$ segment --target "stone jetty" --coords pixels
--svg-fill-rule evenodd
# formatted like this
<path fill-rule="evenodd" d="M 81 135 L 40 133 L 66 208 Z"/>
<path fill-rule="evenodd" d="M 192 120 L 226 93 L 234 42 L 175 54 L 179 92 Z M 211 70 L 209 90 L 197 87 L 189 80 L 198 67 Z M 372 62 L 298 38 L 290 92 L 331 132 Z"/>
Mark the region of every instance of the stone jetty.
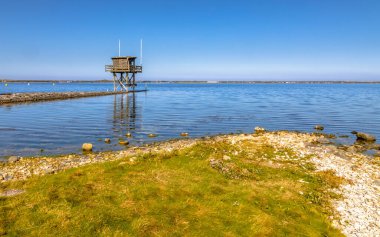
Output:
<path fill-rule="evenodd" d="M 102 96 L 129 93 L 124 91 L 115 91 L 117 92 L 111 91 L 113 92 L 52 92 L 30 93 L 18 93 L 4 94 L 0 94 L 0 105 L 3 104 L 22 103 L 26 103 L 44 101 L 59 100 L 70 99 L 86 97 Z M 139 91 L 132 91 L 135 92 L 141 92 Z"/>

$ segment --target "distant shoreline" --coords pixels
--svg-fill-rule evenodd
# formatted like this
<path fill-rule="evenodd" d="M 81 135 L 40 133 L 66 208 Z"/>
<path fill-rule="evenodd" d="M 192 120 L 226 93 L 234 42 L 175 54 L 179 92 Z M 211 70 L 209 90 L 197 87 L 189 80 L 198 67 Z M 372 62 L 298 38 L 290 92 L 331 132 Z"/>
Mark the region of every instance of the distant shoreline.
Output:
<path fill-rule="evenodd" d="M 275 81 L 277 80 L 269 81 L 263 81 L 259 80 L 249 81 L 227 81 L 223 80 L 219 81 L 213 80 L 205 81 L 207 80 L 197 81 L 180 81 L 158 80 L 143 80 L 138 83 L 161 84 L 380 84 L 380 81 Z M 112 83 L 112 80 L 53 80 L 17 80 L 1 79 L 0 82 L 3 83 L 66 83 Z"/>

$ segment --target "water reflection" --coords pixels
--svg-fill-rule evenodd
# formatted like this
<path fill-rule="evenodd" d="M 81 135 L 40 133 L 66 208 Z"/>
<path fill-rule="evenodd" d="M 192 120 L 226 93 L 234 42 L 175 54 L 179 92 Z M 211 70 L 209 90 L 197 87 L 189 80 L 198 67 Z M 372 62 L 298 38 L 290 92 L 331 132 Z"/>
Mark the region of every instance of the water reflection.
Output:
<path fill-rule="evenodd" d="M 113 110 L 113 130 L 117 133 L 123 135 L 130 133 L 132 134 L 134 130 L 139 129 L 136 126 L 136 120 L 142 116 L 138 116 L 139 109 L 136 104 L 136 93 L 130 93 L 128 94 L 114 95 Z"/>

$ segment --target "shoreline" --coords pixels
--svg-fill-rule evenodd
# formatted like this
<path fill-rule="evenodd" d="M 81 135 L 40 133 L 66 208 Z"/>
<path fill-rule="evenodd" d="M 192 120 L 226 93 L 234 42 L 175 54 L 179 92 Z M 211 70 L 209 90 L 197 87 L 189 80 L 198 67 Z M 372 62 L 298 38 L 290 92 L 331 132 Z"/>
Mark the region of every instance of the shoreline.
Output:
<path fill-rule="evenodd" d="M 317 134 L 281 131 L 263 132 L 252 134 L 219 135 L 211 137 L 190 139 L 179 139 L 149 144 L 139 147 L 133 147 L 120 151 L 114 151 L 87 153 L 79 155 L 67 155 L 52 157 L 23 158 L 15 162 L 0 164 L 2 174 L 0 184 L 18 180 L 26 180 L 32 177 L 50 175 L 63 172 L 65 170 L 120 160 L 131 164 L 138 165 L 140 161 L 135 158 L 141 156 L 153 156 L 157 153 L 170 153 L 190 148 L 201 143 L 212 144 L 220 142 L 230 144 L 234 147 L 238 147 L 246 142 L 250 142 L 258 146 L 273 146 L 274 150 L 288 149 L 294 152 L 295 156 L 276 156 L 273 160 L 265 161 L 269 166 L 281 168 L 281 162 L 288 162 L 307 167 L 308 163 L 315 165 L 315 172 L 323 172 L 332 171 L 336 176 L 348 181 L 332 191 L 342 197 L 331 201 L 335 214 L 331 220 L 334 226 L 338 228 L 347 236 L 374 236 L 380 234 L 380 209 L 378 205 L 380 198 L 378 194 L 380 190 L 380 157 L 371 158 L 350 147 L 354 146 L 340 147 L 329 142 L 327 137 L 322 134 Z M 224 163 L 227 158 L 209 160 L 211 166 L 225 170 Z"/>
<path fill-rule="evenodd" d="M 376 155 L 364 154 L 369 150 L 379 150 L 380 155 L 380 145 L 373 143 L 353 143 L 353 145 L 336 143 L 332 140 L 336 139 L 335 135 L 316 132 L 306 132 L 282 130 L 272 131 L 267 131 L 257 131 L 252 134 L 243 133 L 223 134 L 201 137 L 187 138 L 189 137 L 177 138 L 173 138 L 161 141 L 157 141 L 140 145 L 128 146 L 124 149 L 118 150 L 90 151 L 82 151 L 82 153 L 71 153 L 46 155 L 24 156 L 9 156 L 0 161 L 0 168 L 9 166 L 16 167 L 21 163 L 25 163 L 32 166 L 42 160 L 46 163 L 52 162 L 53 163 L 70 160 L 71 164 L 64 168 L 48 169 L 42 168 L 43 172 L 32 172 L 23 177 L 13 177 L 9 179 L 5 179 L 1 175 L 5 172 L 0 172 L 0 181 L 17 180 L 22 180 L 35 175 L 41 175 L 57 173 L 68 168 L 74 168 L 90 164 L 101 162 L 105 162 L 119 159 L 123 156 L 134 155 L 140 152 L 148 152 L 164 150 L 182 149 L 193 145 L 200 141 L 217 140 L 221 138 L 232 138 L 242 136 L 262 136 L 265 134 L 295 135 L 307 136 L 312 138 L 314 145 L 318 144 L 319 149 L 325 149 L 324 152 L 328 153 L 333 151 L 335 155 L 350 156 L 356 155 L 368 160 L 377 160 L 380 167 L 380 156 Z M 17 157 L 16 162 L 8 160 L 11 157 Z M 282 146 L 282 143 L 276 145 Z"/>
<path fill-rule="evenodd" d="M 301 81 L 293 80 L 253 80 L 243 81 L 235 80 L 237 81 L 231 80 L 185 80 L 181 81 L 175 80 L 142 80 L 138 83 L 157 84 L 380 84 L 380 80 L 376 81 L 357 81 L 353 80 L 353 81 L 348 80 L 324 81 L 313 80 L 305 81 L 299 80 Z M 59 83 L 63 84 L 72 83 L 113 83 L 113 80 L 77 80 L 79 81 L 71 80 L 13 80 L 1 79 L 0 83 Z"/>
<path fill-rule="evenodd" d="M 110 95 L 125 94 L 137 92 L 142 92 L 147 90 L 137 90 L 135 91 L 131 91 L 127 92 L 123 91 L 95 92 L 47 92 L 25 93 L 18 93 L 0 94 L 0 105 L 15 104 L 24 103 L 28 103 L 44 101 L 63 100 L 81 98 L 88 97 L 105 96 Z"/>

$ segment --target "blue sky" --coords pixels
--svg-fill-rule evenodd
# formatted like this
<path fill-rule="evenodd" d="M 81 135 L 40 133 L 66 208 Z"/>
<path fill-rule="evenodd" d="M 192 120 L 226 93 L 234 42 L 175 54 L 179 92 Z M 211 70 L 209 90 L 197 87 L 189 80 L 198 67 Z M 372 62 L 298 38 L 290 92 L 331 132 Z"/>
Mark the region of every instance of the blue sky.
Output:
<path fill-rule="evenodd" d="M 140 39 L 144 39 L 144 79 L 193 80 L 380 80 L 380 0 L 300 0 L 200 1 L 150 1 L 146 0 L 132 1 L 102 1 L 4 0 L 0 0 L 0 78 L 19 79 L 77 79 L 84 80 L 110 79 L 111 75 L 104 72 L 104 65 L 110 63 L 110 57 L 118 55 L 118 39 L 122 40 L 122 54 L 139 55 Z"/>

